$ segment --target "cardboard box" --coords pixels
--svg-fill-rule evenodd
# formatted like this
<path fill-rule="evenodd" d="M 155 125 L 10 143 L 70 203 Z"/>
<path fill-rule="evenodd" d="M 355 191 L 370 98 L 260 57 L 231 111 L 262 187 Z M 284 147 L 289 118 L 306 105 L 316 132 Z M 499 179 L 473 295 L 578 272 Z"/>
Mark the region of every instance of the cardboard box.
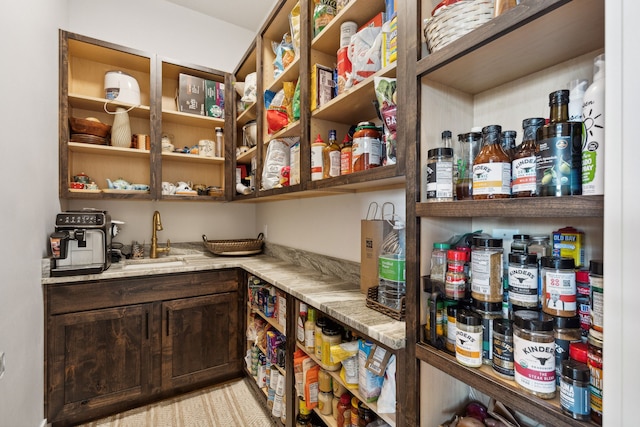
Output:
<path fill-rule="evenodd" d="M 181 112 L 195 114 L 205 116 L 205 79 L 181 73 L 180 72 L 176 96 L 177 110 Z"/>
<path fill-rule="evenodd" d="M 385 67 L 397 60 L 397 15 L 394 15 L 391 19 L 384 24 L 382 28 L 382 49 L 381 53 L 382 67 Z"/>
<path fill-rule="evenodd" d="M 382 27 L 382 26 L 385 21 L 385 12 L 381 12 L 377 14 L 366 23 L 358 28 L 358 31 L 368 27 Z"/>
<path fill-rule="evenodd" d="M 311 72 L 311 101 L 310 110 L 313 111 L 331 100 L 333 96 L 333 88 L 334 84 L 333 79 L 333 71 L 331 68 L 318 64 L 313 64 Z"/>
<path fill-rule="evenodd" d="M 224 83 L 209 80 L 205 80 L 205 107 L 206 115 L 210 117 L 219 118 L 224 119 Z"/>

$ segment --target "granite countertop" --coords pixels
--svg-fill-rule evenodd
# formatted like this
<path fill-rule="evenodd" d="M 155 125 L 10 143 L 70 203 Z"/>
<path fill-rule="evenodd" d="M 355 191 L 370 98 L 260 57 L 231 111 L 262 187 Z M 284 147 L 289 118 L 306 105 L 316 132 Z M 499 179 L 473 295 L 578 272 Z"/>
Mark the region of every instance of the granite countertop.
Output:
<path fill-rule="evenodd" d="M 127 261 L 113 264 L 105 271 L 99 274 L 59 277 L 49 277 L 49 259 L 43 259 L 42 278 L 42 285 L 49 285 L 131 277 L 230 268 L 240 268 L 270 283 L 276 287 L 323 312 L 357 331 L 395 350 L 404 348 L 406 344 L 405 322 L 398 321 L 366 306 L 366 296 L 360 292 L 359 283 L 347 275 L 334 274 L 267 254 L 233 257 L 216 256 L 204 250 L 201 244 L 186 244 L 179 247 L 172 247 L 171 254 L 157 259 L 159 264 L 127 265 Z"/>

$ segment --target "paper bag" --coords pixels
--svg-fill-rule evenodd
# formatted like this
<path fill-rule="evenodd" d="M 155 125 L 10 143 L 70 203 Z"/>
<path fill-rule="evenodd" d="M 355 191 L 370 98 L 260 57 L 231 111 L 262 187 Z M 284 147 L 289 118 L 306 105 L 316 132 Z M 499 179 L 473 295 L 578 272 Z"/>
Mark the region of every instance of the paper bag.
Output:
<path fill-rule="evenodd" d="M 379 217 L 378 214 L 378 203 L 372 202 L 369 206 L 366 218 L 361 221 L 361 250 L 360 273 L 360 291 L 366 295 L 369 287 L 378 286 L 378 259 L 384 236 L 392 230 L 392 219 L 396 209 L 392 203 L 384 203 Z M 390 207 L 392 212 L 385 214 L 385 207 Z"/>

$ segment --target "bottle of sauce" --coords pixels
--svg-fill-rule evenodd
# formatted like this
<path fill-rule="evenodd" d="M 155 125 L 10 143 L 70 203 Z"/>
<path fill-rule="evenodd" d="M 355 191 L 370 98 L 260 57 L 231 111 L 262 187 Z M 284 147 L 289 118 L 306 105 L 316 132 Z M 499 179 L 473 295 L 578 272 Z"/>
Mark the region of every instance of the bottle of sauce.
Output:
<path fill-rule="evenodd" d="M 327 145 L 323 149 L 323 178 L 327 178 L 340 176 L 341 161 L 340 156 L 341 152 L 336 137 L 336 130 L 332 128 L 329 132 Z"/>
<path fill-rule="evenodd" d="M 513 156 L 512 165 L 512 197 L 531 197 L 536 196 L 536 134 L 538 129 L 543 126 L 545 122 L 545 118 L 528 118 L 523 120 L 522 124 L 523 128 L 523 141 L 516 149 Z"/>
<path fill-rule="evenodd" d="M 379 129 L 371 122 L 360 122 L 353 136 L 353 147 L 352 156 L 353 172 L 365 170 L 376 167 L 381 165 L 381 135 Z"/>
<path fill-rule="evenodd" d="M 605 66 L 605 53 L 595 57 L 593 83 L 585 90 L 583 101 L 583 109 L 584 125 L 586 133 L 585 140 L 582 150 L 582 179 L 583 195 L 604 195 L 604 141 L 605 137 L 604 120 Z"/>
<path fill-rule="evenodd" d="M 340 175 L 346 175 L 352 173 L 352 141 L 348 134 L 346 134 L 342 144 L 340 155 Z"/>
<path fill-rule="evenodd" d="M 316 312 L 314 308 L 308 307 L 307 312 L 307 319 L 304 325 L 305 342 L 304 342 L 306 351 L 311 354 L 315 354 L 315 332 L 316 316 Z"/>
<path fill-rule="evenodd" d="M 509 157 L 511 161 L 516 148 L 516 142 L 517 132 L 512 130 L 508 130 L 503 132 L 502 131 L 501 140 L 501 144 L 505 152 Z"/>
<path fill-rule="evenodd" d="M 311 181 L 319 180 L 323 179 L 324 175 L 324 170 L 323 153 L 326 145 L 319 133 L 315 141 L 315 142 L 311 144 Z"/>
<path fill-rule="evenodd" d="M 509 157 L 504 151 L 500 143 L 501 126 L 497 125 L 489 125 L 482 129 L 483 146 L 474 161 L 473 170 L 473 200 L 486 199 L 509 198 L 511 189 L 511 163 Z"/>
<path fill-rule="evenodd" d="M 539 196 L 555 196 L 578 195 L 582 194 L 581 178 L 582 174 L 582 122 L 570 122 L 568 118 L 569 90 L 559 90 L 549 94 L 550 122 L 537 130 L 536 173 L 537 192 Z"/>

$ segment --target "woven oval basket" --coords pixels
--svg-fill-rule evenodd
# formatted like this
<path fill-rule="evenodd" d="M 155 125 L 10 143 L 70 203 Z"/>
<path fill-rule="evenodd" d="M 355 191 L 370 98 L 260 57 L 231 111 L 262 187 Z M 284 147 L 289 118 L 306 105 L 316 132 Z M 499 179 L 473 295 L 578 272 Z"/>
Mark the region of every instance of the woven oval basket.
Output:
<path fill-rule="evenodd" d="M 205 247 L 212 253 L 216 255 L 229 255 L 234 256 L 258 254 L 262 251 L 263 243 L 263 233 L 260 233 L 256 239 L 245 239 L 223 240 L 217 240 L 211 241 L 207 239 L 206 234 L 202 236 Z"/>
<path fill-rule="evenodd" d="M 432 53 L 440 49 L 482 25 L 492 19 L 494 14 L 494 2 L 489 0 L 461 0 L 457 2 L 439 9 L 435 16 L 428 19 L 425 24 L 424 33 L 428 49 Z"/>

